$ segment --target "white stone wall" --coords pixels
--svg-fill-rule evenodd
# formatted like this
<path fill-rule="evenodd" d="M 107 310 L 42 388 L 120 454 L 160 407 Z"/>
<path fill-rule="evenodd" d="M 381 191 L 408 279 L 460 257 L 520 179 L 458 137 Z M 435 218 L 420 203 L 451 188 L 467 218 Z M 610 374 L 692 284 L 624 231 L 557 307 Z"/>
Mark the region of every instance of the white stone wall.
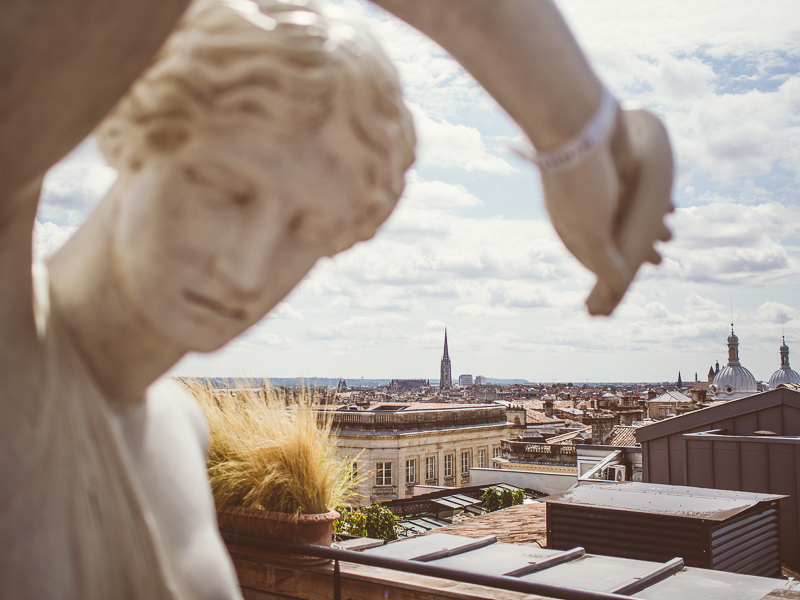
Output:
<path fill-rule="evenodd" d="M 486 454 L 486 467 L 491 466 L 493 449 L 500 447 L 501 440 L 510 438 L 512 426 L 509 422 L 446 430 L 399 432 L 395 434 L 363 435 L 340 433 L 338 437 L 338 445 L 340 456 L 358 457 L 358 475 L 370 474 L 357 489 L 362 496 L 352 504 L 365 505 L 397 498 L 407 498 L 413 495 L 413 484 L 406 484 L 406 460 L 416 460 L 416 484 L 460 487 L 472 485 L 469 473 L 462 474 L 461 452 L 470 452 L 470 468 L 477 467 L 478 450 L 484 450 Z M 375 471 L 377 462 L 392 461 L 392 487 L 376 487 Z M 426 480 L 426 457 L 434 457 L 437 471 L 433 480 Z M 453 454 L 453 477 L 444 478 L 445 455 Z"/>

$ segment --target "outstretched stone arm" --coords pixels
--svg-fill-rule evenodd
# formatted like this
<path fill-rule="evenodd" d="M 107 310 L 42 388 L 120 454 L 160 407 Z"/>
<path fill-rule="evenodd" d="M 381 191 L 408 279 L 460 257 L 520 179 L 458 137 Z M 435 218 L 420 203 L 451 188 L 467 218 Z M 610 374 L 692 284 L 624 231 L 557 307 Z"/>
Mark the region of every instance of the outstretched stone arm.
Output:
<path fill-rule="evenodd" d="M 465 67 L 522 128 L 539 153 L 553 151 L 578 135 L 599 109 L 603 86 L 593 72 L 552 0 L 372 0 L 434 39 Z M 618 304 L 643 261 L 658 263 L 661 259 L 652 244 L 658 239 L 666 241 L 671 236 L 661 217 L 671 210 L 672 161 L 667 135 L 658 119 L 644 111 L 619 111 L 605 140 L 580 164 L 562 172 L 542 174 L 546 205 L 554 227 L 570 251 L 599 278 L 596 286 L 586 303 L 592 314 L 609 314 Z"/>
<path fill-rule="evenodd" d="M 441 45 L 472 74 L 522 128 L 539 151 L 551 150 L 577 134 L 594 113 L 600 101 L 602 84 L 593 72 L 555 5 L 549 0 L 378 0 L 372 1 L 414 26 Z"/>
<path fill-rule="evenodd" d="M 0 209 L 11 201 L 12 195 L 19 198 L 18 188 L 38 178 L 90 132 L 149 63 L 182 14 L 190 0 L 4 0 L 0 5 Z"/>

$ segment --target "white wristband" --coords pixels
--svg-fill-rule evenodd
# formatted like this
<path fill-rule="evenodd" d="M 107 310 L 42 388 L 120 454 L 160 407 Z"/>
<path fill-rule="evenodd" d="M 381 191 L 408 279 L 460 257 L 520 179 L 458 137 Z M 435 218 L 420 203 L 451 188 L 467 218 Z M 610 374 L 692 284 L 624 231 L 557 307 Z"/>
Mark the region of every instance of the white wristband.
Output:
<path fill-rule="evenodd" d="M 555 173 L 571 169 L 585 160 L 606 136 L 613 126 L 619 106 L 616 100 L 604 86 L 602 92 L 601 102 L 595 114 L 579 134 L 556 149 L 545 152 L 540 152 L 524 157 L 537 164 L 541 171 Z"/>

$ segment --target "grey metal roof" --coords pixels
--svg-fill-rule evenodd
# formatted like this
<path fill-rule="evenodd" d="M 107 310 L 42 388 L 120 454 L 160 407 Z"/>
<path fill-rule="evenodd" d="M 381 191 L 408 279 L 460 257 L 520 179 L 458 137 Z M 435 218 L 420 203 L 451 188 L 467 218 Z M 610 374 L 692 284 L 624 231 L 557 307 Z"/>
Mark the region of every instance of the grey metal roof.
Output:
<path fill-rule="evenodd" d="M 426 516 L 421 517 L 416 517 L 401 521 L 398 524 L 405 528 L 409 529 L 418 534 L 447 526 L 449 523 L 434 517 Z"/>
<path fill-rule="evenodd" d="M 457 509 L 460 508 L 464 508 L 471 505 L 480 504 L 480 500 L 459 495 L 453 495 L 439 498 L 435 498 L 431 500 L 434 503 L 449 508 Z"/>
<path fill-rule="evenodd" d="M 484 575 L 505 575 L 525 581 L 550 584 L 572 589 L 599 592 L 625 593 L 622 589 L 633 581 L 643 581 L 644 588 L 631 596 L 652 600 L 662 600 L 678 598 L 682 600 L 759 600 L 775 589 L 797 589 L 798 582 L 695 568 L 682 568 L 670 575 L 657 576 L 648 582 L 648 576 L 663 567 L 662 563 L 586 554 L 579 549 L 565 552 L 525 545 L 494 543 L 489 537 L 480 540 L 445 534 L 432 534 L 422 537 L 409 538 L 366 550 L 366 554 L 411 560 L 421 560 L 431 565 Z"/>
<path fill-rule="evenodd" d="M 650 402 L 691 402 L 691 397 L 684 394 L 678 391 L 672 390 L 668 390 L 659 396 L 649 401 Z"/>
<path fill-rule="evenodd" d="M 542 502 L 588 506 L 624 511 L 717 521 L 723 521 L 763 501 L 778 500 L 786 496 L 776 495 L 645 483 L 625 482 L 616 484 L 583 484 L 565 492 L 540 499 Z"/>
<path fill-rule="evenodd" d="M 769 593 L 771 585 L 783 589 L 790 589 L 797 590 L 796 582 L 787 582 L 776 579 L 752 576 L 706 569 L 686 568 L 680 573 L 655 584 L 632 596 L 636 598 L 645 598 L 649 600 L 692 600 L 696 598 L 706 600 L 735 600 L 747 598 L 761 598 Z"/>

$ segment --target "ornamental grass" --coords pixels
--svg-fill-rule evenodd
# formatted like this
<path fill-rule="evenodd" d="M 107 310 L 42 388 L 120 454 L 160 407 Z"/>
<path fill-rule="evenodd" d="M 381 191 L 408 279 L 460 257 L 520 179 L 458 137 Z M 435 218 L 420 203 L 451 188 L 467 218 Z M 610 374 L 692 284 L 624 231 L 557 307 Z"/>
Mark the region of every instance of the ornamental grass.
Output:
<path fill-rule="evenodd" d="M 331 430 L 332 416 L 313 410 L 310 394 L 306 389 L 296 398 L 278 394 L 270 388 L 254 390 L 217 390 L 195 381 L 190 380 L 183 383 L 199 402 L 209 426 L 208 473 L 216 505 L 252 508 L 297 515 L 326 513 L 331 507 L 343 504 L 356 495 L 353 490 L 357 482 L 352 477 L 354 460 L 337 458 L 335 434 Z"/>

